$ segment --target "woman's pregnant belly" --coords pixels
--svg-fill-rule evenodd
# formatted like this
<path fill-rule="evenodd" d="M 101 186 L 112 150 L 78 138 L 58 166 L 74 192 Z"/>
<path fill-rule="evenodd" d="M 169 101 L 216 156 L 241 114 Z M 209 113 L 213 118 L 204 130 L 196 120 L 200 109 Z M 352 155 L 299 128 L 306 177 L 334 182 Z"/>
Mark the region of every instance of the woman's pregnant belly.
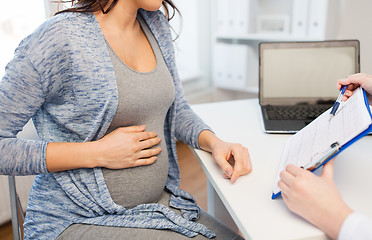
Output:
<path fill-rule="evenodd" d="M 159 144 L 162 150 L 158 156 L 157 160 L 153 164 L 129 168 L 114 170 L 112 169 L 102 168 L 103 175 L 108 189 L 114 202 L 117 204 L 121 205 L 128 209 L 144 203 L 154 203 L 158 201 L 163 193 L 168 174 L 168 156 L 164 136 L 159 136 L 162 140 Z"/>

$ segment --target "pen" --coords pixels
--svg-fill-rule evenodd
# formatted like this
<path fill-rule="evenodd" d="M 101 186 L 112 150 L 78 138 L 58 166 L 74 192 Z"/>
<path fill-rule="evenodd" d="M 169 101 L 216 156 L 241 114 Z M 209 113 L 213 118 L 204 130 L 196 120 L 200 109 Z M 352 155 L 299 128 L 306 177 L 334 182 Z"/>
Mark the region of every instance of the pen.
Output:
<path fill-rule="evenodd" d="M 315 163 L 311 163 L 307 165 L 306 165 L 302 167 L 307 170 L 312 171 L 316 169 L 322 164 L 326 161 L 332 156 L 339 151 L 340 147 L 338 143 L 336 142 L 332 144 L 329 149 L 326 150 L 321 157 L 316 160 Z"/>
<path fill-rule="evenodd" d="M 330 119 L 335 115 L 342 101 L 342 99 L 347 88 L 347 85 L 345 85 L 341 87 L 341 90 L 339 95 L 331 110 L 330 115 Z"/>

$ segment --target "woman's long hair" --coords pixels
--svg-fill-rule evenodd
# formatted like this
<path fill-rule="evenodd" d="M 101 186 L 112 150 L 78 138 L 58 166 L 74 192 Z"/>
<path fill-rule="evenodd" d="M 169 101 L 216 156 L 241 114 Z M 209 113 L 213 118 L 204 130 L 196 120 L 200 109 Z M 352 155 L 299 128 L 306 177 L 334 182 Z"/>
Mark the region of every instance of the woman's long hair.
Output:
<path fill-rule="evenodd" d="M 61 1 L 56 1 L 54 2 L 61 3 L 65 3 L 69 2 L 73 5 L 76 4 L 74 7 L 63 10 L 56 13 L 57 14 L 64 12 L 91 12 L 102 11 L 103 14 L 107 14 L 116 4 L 119 0 L 113 0 L 111 4 L 108 6 L 110 0 L 59 0 Z M 176 6 L 175 5 L 172 1 L 173 0 L 162 0 L 162 4 L 166 12 L 166 13 L 168 20 L 172 19 L 174 16 L 176 12 L 180 13 Z M 169 14 L 169 8 L 170 6 L 172 10 L 172 14 Z"/>

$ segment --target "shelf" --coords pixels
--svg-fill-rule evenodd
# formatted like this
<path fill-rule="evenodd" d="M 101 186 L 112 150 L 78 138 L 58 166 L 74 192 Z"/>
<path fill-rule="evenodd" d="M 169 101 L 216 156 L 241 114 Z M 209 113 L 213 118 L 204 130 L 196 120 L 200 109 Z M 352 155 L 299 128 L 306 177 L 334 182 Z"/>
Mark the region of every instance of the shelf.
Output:
<path fill-rule="evenodd" d="M 243 90 L 246 92 L 253 93 L 258 93 L 259 92 L 259 88 L 257 87 L 247 87 Z"/>
<path fill-rule="evenodd" d="M 242 0 L 238 1 L 224 0 L 211 1 L 213 27 L 214 32 L 211 36 L 213 74 L 213 80 L 216 87 L 232 90 L 254 93 L 258 93 L 259 71 L 259 42 L 284 42 L 293 41 L 297 42 L 320 41 L 334 39 L 337 35 L 337 24 L 339 4 L 339 0 Z"/>
<path fill-rule="evenodd" d="M 248 86 L 243 88 L 233 87 L 235 86 L 219 85 L 214 86 L 217 88 L 229 90 L 244 92 L 251 93 L 256 93 L 256 95 L 259 91 L 259 88 L 256 86 Z"/>
<path fill-rule="evenodd" d="M 219 35 L 218 34 L 217 39 L 234 40 L 242 40 L 263 41 L 315 41 L 324 40 L 326 39 L 320 38 L 299 37 L 291 35 L 275 34 L 247 34 L 245 35 Z"/>

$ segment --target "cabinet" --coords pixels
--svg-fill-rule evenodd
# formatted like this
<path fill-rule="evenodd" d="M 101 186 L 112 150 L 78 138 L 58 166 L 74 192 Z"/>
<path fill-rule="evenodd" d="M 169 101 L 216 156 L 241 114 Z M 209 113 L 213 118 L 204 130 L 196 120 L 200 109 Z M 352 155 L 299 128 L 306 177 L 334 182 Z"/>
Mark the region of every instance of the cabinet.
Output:
<path fill-rule="evenodd" d="M 214 30 L 212 34 L 212 76 L 215 87 L 255 93 L 258 93 L 258 65 L 259 58 L 258 51 L 259 43 L 265 41 L 313 41 L 331 39 L 335 39 L 337 35 L 337 27 L 339 7 L 339 0 L 218 0 L 211 5 L 212 15 L 212 27 Z"/>

